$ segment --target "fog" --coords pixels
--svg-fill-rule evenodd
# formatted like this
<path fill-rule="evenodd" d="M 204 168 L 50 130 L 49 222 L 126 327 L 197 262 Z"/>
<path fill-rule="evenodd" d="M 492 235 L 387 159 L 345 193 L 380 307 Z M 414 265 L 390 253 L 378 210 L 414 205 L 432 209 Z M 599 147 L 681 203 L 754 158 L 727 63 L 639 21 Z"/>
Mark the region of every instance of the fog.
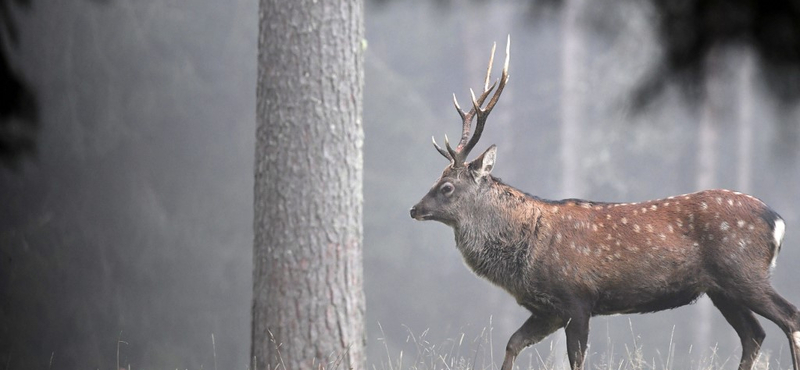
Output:
<path fill-rule="evenodd" d="M 23 159 L 17 170 L 0 169 L 0 361 L 4 369 L 94 368 L 183 369 L 244 369 L 248 367 L 252 278 L 252 209 L 258 3 L 254 1 L 135 2 L 128 0 L 51 2 L 33 1 L 30 8 L 12 7 L 21 40 L 9 50 L 10 62 L 37 95 L 39 122 L 35 156 Z M 521 190 L 548 199 L 572 197 L 604 201 L 633 202 L 691 192 L 709 187 L 740 190 L 761 198 L 786 220 L 788 231 L 772 280 L 779 293 L 800 305 L 800 290 L 792 279 L 800 267 L 799 234 L 800 179 L 799 106 L 777 98 L 765 83 L 768 74 L 755 51 L 739 44 L 713 50 L 701 94 L 691 95 L 681 81 L 671 80 L 645 105 L 636 104 L 637 94 L 664 56 L 655 27 L 656 11 L 644 3 L 607 0 L 534 8 L 527 2 L 367 2 L 366 6 L 364 243 L 369 365 L 382 370 L 421 361 L 442 369 L 439 358 L 460 355 L 482 368 L 499 365 L 507 339 L 528 316 L 509 295 L 469 272 L 455 247 L 452 230 L 440 223 L 412 221 L 407 210 L 426 193 L 446 165 L 429 140 L 458 137 L 460 121 L 452 106 L 452 93 L 466 106 L 470 88 L 480 88 L 492 43 L 511 35 L 510 80 L 474 152 L 498 144 L 498 159 L 493 174 Z M 739 338 L 705 297 L 695 305 L 655 314 L 593 318 L 588 364 L 628 360 L 632 349 L 641 347 L 641 357 L 658 368 L 698 368 L 713 361 L 728 369 L 736 368 L 740 351 Z M 565 358 L 563 330 L 522 353 L 519 366 L 549 361 L 561 364 Z M 791 368 L 788 341 L 773 323 L 761 320 L 768 334 L 763 349 L 773 368 Z M 573 11 L 573 21 L 565 23 L 563 10 Z"/>

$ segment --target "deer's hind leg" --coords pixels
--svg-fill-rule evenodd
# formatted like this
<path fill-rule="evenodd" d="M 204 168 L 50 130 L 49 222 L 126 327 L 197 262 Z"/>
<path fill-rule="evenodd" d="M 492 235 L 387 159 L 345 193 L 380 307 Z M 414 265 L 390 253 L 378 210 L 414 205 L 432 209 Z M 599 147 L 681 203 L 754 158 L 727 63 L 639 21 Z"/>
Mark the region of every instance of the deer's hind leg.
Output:
<path fill-rule="evenodd" d="M 781 296 L 767 283 L 753 289 L 746 295 L 739 298 L 752 311 L 768 319 L 776 324 L 784 331 L 790 343 L 793 365 L 794 370 L 800 370 L 800 312 L 796 307 Z"/>
<path fill-rule="evenodd" d="M 765 333 L 763 329 L 752 311 L 742 304 L 726 297 L 720 294 L 709 293 L 708 296 L 723 315 L 727 321 L 734 329 L 740 338 L 742 347 L 742 356 L 738 370 L 751 370 L 759 354 L 761 345 L 765 337 Z"/>

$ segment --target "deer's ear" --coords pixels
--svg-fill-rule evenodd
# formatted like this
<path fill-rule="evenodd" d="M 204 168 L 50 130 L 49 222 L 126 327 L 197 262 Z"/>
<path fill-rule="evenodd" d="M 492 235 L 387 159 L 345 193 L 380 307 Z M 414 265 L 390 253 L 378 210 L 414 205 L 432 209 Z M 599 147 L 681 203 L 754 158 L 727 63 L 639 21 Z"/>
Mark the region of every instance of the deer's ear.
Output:
<path fill-rule="evenodd" d="M 494 166 L 496 157 L 496 145 L 491 145 L 487 150 L 469 164 L 469 168 L 472 172 L 476 180 L 484 177 L 490 174 Z"/>

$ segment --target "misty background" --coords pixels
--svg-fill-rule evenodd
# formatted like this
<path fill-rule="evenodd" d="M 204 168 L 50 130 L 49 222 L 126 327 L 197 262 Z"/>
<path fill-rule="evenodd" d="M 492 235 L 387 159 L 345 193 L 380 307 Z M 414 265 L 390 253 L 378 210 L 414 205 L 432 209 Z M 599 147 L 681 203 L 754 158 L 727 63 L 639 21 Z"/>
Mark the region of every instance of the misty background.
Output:
<path fill-rule="evenodd" d="M 449 228 L 441 224 L 413 222 L 407 212 L 428 190 L 447 163 L 431 146 L 429 138 L 458 137 L 460 121 L 452 106 L 452 92 L 468 105 L 469 88 L 480 88 L 492 43 L 511 36 L 510 80 L 475 152 L 497 143 L 499 160 L 493 173 L 515 187 L 544 198 L 578 197 L 601 201 L 633 202 L 719 187 L 743 191 L 761 198 L 786 219 L 788 231 L 772 282 L 784 297 L 800 305 L 800 289 L 794 281 L 799 267 L 800 139 L 797 72 L 786 59 L 797 58 L 797 35 L 788 31 L 788 57 L 776 54 L 745 36 L 701 39 L 702 58 L 687 58 L 665 34 L 679 36 L 691 26 L 664 29 L 659 21 L 683 11 L 666 3 L 618 0 L 545 2 L 399 1 L 366 1 L 364 245 L 369 365 L 380 369 L 412 363 L 429 351 L 471 358 L 480 368 L 499 364 L 507 339 L 529 315 L 510 296 L 473 275 L 463 264 Z M 165 369 L 246 369 L 249 361 L 257 29 L 257 1 L 166 2 L 120 0 L 59 2 L 2 0 L 3 20 L 13 20 L 16 37 L 5 27 L 2 47 L 10 68 L 31 92 L 36 114 L 11 115 L 2 134 L 23 132 L 24 151 L 0 170 L 0 369 L 112 368 Z M 588 365 L 624 359 L 639 345 L 646 362 L 696 369 L 712 360 L 735 369 L 740 352 L 738 336 L 704 297 L 698 304 L 656 314 L 603 317 L 592 319 Z M 563 330 L 521 354 L 518 366 L 565 358 Z M 774 324 L 761 320 L 768 334 L 763 349 L 773 368 L 791 368 L 787 339 Z M 716 28 L 695 30 L 700 35 L 714 35 Z"/>

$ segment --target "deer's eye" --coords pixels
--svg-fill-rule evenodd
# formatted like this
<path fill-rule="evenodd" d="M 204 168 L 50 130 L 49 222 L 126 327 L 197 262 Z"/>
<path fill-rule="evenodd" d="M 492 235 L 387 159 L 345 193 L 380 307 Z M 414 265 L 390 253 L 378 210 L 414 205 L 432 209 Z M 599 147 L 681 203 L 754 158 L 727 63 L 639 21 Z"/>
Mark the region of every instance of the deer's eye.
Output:
<path fill-rule="evenodd" d="M 454 191 L 454 187 L 452 183 L 448 182 L 442 184 L 439 189 L 440 193 L 445 196 L 451 196 Z"/>

